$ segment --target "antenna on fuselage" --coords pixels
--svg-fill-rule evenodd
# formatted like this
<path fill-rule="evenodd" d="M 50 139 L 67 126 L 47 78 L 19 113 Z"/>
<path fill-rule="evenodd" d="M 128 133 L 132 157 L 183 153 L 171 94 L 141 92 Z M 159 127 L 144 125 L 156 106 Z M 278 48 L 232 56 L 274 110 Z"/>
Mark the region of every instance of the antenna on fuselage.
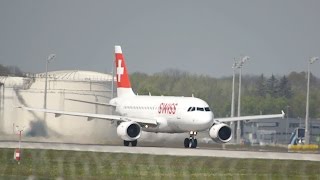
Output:
<path fill-rule="evenodd" d="M 149 91 L 149 96 L 151 96 L 151 93 Z"/>
<path fill-rule="evenodd" d="M 192 97 L 194 97 L 194 94 L 192 92 Z"/>

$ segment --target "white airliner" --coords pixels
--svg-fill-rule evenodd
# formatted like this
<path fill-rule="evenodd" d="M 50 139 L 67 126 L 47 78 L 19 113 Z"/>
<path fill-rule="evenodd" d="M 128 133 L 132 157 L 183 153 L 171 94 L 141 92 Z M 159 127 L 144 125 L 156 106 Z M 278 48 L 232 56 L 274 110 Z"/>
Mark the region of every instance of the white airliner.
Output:
<path fill-rule="evenodd" d="M 115 58 L 117 77 L 117 97 L 110 100 L 110 103 L 88 102 L 89 103 L 101 104 L 113 106 L 119 115 L 113 115 L 86 113 L 61 111 L 57 110 L 31 108 L 27 107 L 21 107 L 30 111 L 39 111 L 47 113 L 54 113 L 57 117 L 61 115 L 66 115 L 86 117 L 89 119 L 103 119 L 117 122 L 117 133 L 123 141 L 125 146 L 130 146 L 128 145 L 136 146 L 142 131 L 161 133 L 189 133 L 190 137 L 184 139 L 184 146 L 187 148 L 197 148 L 197 140 L 196 138 L 197 132 L 209 130 L 209 135 L 215 142 L 225 143 L 230 141 L 232 137 L 232 129 L 224 122 L 243 120 L 247 120 L 273 118 L 277 118 L 284 117 L 284 113 L 280 114 L 266 115 L 248 116 L 225 118 L 215 118 L 207 103 L 203 100 L 193 97 L 158 96 L 146 95 L 148 96 L 135 95 L 132 90 L 127 69 L 125 60 L 120 46 L 115 46 Z"/>

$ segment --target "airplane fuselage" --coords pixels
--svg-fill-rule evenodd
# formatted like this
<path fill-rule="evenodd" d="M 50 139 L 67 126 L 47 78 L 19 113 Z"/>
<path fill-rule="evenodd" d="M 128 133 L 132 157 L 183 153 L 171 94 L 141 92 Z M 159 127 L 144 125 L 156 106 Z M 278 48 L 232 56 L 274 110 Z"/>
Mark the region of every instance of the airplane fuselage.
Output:
<path fill-rule="evenodd" d="M 129 97 L 120 97 L 112 99 L 109 103 L 116 105 L 116 110 L 120 115 L 125 116 L 139 118 L 154 119 L 157 121 L 158 125 L 154 127 L 150 126 L 142 127 L 143 130 L 149 132 L 181 133 L 183 132 L 198 131 L 202 131 L 210 128 L 213 123 L 213 114 L 206 102 L 198 98 L 190 97 L 157 96 L 133 96 Z"/>

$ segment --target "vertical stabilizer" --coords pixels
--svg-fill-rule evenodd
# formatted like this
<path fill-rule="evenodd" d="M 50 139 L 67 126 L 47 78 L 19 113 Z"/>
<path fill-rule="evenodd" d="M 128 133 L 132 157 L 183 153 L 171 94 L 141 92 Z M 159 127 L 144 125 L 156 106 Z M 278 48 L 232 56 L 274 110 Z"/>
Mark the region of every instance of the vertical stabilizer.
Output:
<path fill-rule="evenodd" d="M 124 57 L 122 53 L 121 46 L 115 46 L 115 58 L 116 70 L 117 88 L 117 96 L 119 97 L 130 96 L 134 96 L 134 94 L 132 90 L 130 81 L 126 65 Z"/>

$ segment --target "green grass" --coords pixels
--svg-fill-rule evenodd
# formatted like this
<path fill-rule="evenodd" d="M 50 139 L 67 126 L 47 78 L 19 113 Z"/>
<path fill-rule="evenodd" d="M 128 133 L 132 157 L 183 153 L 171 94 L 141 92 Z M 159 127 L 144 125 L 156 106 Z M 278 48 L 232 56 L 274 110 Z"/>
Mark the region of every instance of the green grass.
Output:
<path fill-rule="evenodd" d="M 0 149 L 0 179 L 26 179 L 31 176 L 37 179 L 56 179 L 60 177 L 64 179 L 260 179 L 320 179 L 320 162 L 300 161 L 270 160 L 246 159 L 217 158 L 207 157 L 187 157 L 165 156 L 143 155 L 132 154 L 112 153 L 86 152 L 66 151 L 42 150 L 34 150 L 24 149 L 22 153 L 22 160 L 20 166 L 13 159 L 13 149 Z"/>

